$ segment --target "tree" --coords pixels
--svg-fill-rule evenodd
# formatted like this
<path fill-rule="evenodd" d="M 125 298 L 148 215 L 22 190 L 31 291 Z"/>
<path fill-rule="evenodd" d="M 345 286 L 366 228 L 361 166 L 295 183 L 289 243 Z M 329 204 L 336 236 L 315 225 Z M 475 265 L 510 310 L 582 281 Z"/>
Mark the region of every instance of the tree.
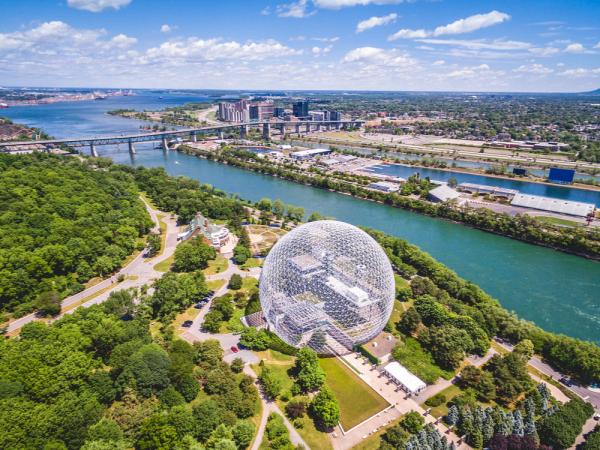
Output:
<path fill-rule="evenodd" d="M 103 418 L 98 422 L 90 427 L 87 434 L 87 439 L 91 441 L 95 441 L 99 440 L 113 442 L 121 441 L 123 438 L 123 432 L 115 421 L 109 419 Z"/>
<path fill-rule="evenodd" d="M 451 325 L 444 325 L 442 326 L 433 326 L 419 335 L 419 340 L 424 346 L 430 350 L 437 363 L 442 367 L 448 369 L 453 369 L 459 366 L 465 357 L 467 351 L 473 347 L 472 341 L 466 332 Z"/>
<path fill-rule="evenodd" d="M 325 380 L 325 373 L 319 363 L 318 356 L 315 351 L 308 347 L 304 347 L 298 351 L 294 371 L 296 375 L 296 382 L 302 392 L 308 392 L 317 390 L 322 386 Z"/>
<path fill-rule="evenodd" d="M 261 372 L 258 378 L 263 388 L 265 395 L 271 399 L 275 399 L 280 393 L 282 388 L 282 384 L 280 380 L 276 376 L 274 372 L 267 365 L 261 368 Z"/>
<path fill-rule="evenodd" d="M 323 220 L 327 217 L 324 216 L 320 213 L 316 211 L 313 211 L 309 216 L 307 220 L 307 222 L 312 222 L 322 220 Z"/>
<path fill-rule="evenodd" d="M 303 417 L 306 412 L 306 407 L 307 407 L 306 403 L 302 400 L 292 400 L 286 404 L 285 410 L 287 415 L 290 419 L 294 419 L 298 418 Z"/>
<path fill-rule="evenodd" d="M 233 259 L 236 265 L 243 265 L 248 259 L 252 257 L 251 250 L 246 246 L 239 243 L 234 249 L 234 254 Z"/>
<path fill-rule="evenodd" d="M 257 209 L 261 211 L 271 211 L 273 207 L 271 200 L 267 198 L 261 198 L 256 204 Z"/>
<path fill-rule="evenodd" d="M 234 273 L 231 277 L 228 284 L 228 288 L 233 290 L 237 290 L 241 289 L 243 281 L 243 280 L 240 274 Z"/>
<path fill-rule="evenodd" d="M 332 391 L 325 385 L 314 398 L 311 404 L 311 411 L 318 423 L 327 428 L 332 428 L 339 422 L 340 412 L 338 403 Z"/>
<path fill-rule="evenodd" d="M 455 177 L 450 177 L 447 181 L 448 186 L 452 188 L 455 188 L 458 184 L 458 183 Z"/>
<path fill-rule="evenodd" d="M 236 422 L 232 429 L 233 438 L 238 448 L 243 449 L 247 448 L 252 441 L 255 431 L 255 426 L 251 422 L 244 420 Z"/>
<path fill-rule="evenodd" d="M 397 325 L 398 330 L 407 335 L 413 334 L 418 328 L 421 322 L 421 317 L 415 308 L 411 306 L 402 316 L 400 320 Z"/>
<path fill-rule="evenodd" d="M 174 260 L 172 270 L 176 272 L 189 272 L 204 269 L 208 266 L 208 261 L 216 258 L 216 250 L 211 246 L 205 243 L 203 239 L 199 237 L 195 237 L 189 241 L 183 243 L 177 246 L 174 255 Z"/>
<path fill-rule="evenodd" d="M 520 355 L 528 362 L 534 354 L 534 346 L 530 339 L 524 339 L 515 345 L 513 352 Z"/>
<path fill-rule="evenodd" d="M 471 388 L 475 390 L 482 401 L 489 401 L 494 399 L 496 395 L 496 390 L 492 374 L 477 367 L 468 364 L 461 372 L 460 377 L 460 385 L 465 388 Z"/>
<path fill-rule="evenodd" d="M 401 423 L 402 427 L 411 434 L 415 434 L 419 432 L 423 427 L 425 421 L 422 416 L 418 412 L 414 411 L 410 411 L 402 418 Z"/>
<path fill-rule="evenodd" d="M 277 199 L 273 202 L 272 207 L 272 211 L 277 218 L 280 219 L 282 218 L 285 212 L 285 208 L 284 204 L 281 200 Z"/>
<path fill-rule="evenodd" d="M 156 414 L 146 420 L 142 425 L 136 443 L 136 449 L 141 450 L 170 450 L 178 446 L 178 442 L 177 431 L 168 423 L 167 416 L 160 414 Z"/>
<path fill-rule="evenodd" d="M 150 258 L 156 256 L 160 251 L 162 246 L 162 242 L 161 235 L 157 233 L 149 233 L 147 240 L 147 251 L 146 256 Z"/>
<path fill-rule="evenodd" d="M 240 373 L 242 372 L 245 365 L 244 361 L 241 357 L 236 357 L 231 363 L 231 370 L 235 373 Z"/>
<path fill-rule="evenodd" d="M 149 344 L 142 347 L 129 358 L 122 372 L 117 379 L 117 383 L 123 392 L 126 387 L 131 387 L 144 397 L 147 397 L 160 391 L 168 386 L 170 382 L 169 376 L 170 362 L 169 358 L 166 352 L 156 344 Z"/>
<path fill-rule="evenodd" d="M 447 414 L 445 418 L 446 424 L 447 422 L 450 426 L 454 426 L 458 423 L 459 417 L 459 413 L 458 409 L 456 405 L 452 405 L 449 409 Z"/>
<path fill-rule="evenodd" d="M 36 304 L 38 311 L 41 316 L 54 316 L 58 315 L 61 311 L 61 300 L 57 292 L 53 291 L 42 292 L 36 299 Z"/>

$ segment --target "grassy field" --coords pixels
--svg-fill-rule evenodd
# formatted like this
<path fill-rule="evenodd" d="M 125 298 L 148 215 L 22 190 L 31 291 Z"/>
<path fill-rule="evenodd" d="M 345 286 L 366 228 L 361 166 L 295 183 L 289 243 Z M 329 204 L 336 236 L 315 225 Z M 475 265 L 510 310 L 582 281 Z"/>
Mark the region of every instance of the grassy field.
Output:
<path fill-rule="evenodd" d="M 427 383 L 432 384 L 440 377 L 450 379 L 454 376 L 454 372 L 444 370 L 435 364 L 432 355 L 424 350 L 416 339 L 407 336 L 404 341 L 398 343 L 399 350 L 394 350 L 394 355 L 402 365 L 404 365 L 408 370 Z"/>
<path fill-rule="evenodd" d="M 437 418 L 446 415 L 448 411 L 448 405 L 447 403 L 457 396 L 462 393 L 461 389 L 455 385 L 451 385 L 436 395 L 443 395 L 446 397 L 446 401 L 440 405 L 435 407 L 432 407 L 431 412 L 432 415 Z M 425 409 L 430 408 L 424 402 L 421 406 Z"/>
<path fill-rule="evenodd" d="M 194 320 L 200 312 L 200 309 L 197 309 L 192 306 L 183 312 L 178 314 L 172 323 L 175 330 L 177 330 L 180 328 L 184 321 L 190 320 Z"/>
<path fill-rule="evenodd" d="M 207 268 L 203 271 L 205 275 L 212 275 L 220 273 L 225 271 L 228 267 L 228 260 L 220 254 L 213 260 L 209 261 Z"/>
<path fill-rule="evenodd" d="M 262 266 L 264 259 L 260 258 L 249 258 L 241 267 L 243 270 L 247 270 L 254 267 L 262 267 Z"/>
<path fill-rule="evenodd" d="M 258 280 L 256 278 L 250 277 L 244 277 L 242 280 L 242 286 L 241 291 L 243 291 L 247 293 L 254 288 L 256 288 L 258 284 Z"/>
<path fill-rule="evenodd" d="M 216 291 L 222 287 L 225 284 L 226 280 L 221 279 L 219 280 L 212 280 L 207 282 L 207 285 L 210 290 Z"/>
<path fill-rule="evenodd" d="M 568 227 L 579 227 L 583 225 L 578 222 L 560 218 L 549 216 L 535 216 L 535 219 L 543 223 L 551 224 L 556 225 Z"/>
<path fill-rule="evenodd" d="M 169 271 L 170 268 L 173 263 L 174 259 L 174 255 L 172 255 L 160 262 L 154 265 L 153 269 L 159 272 L 165 272 Z"/>
<path fill-rule="evenodd" d="M 236 307 L 232 316 L 227 322 L 223 322 L 219 331 L 221 333 L 233 333 L 240 332 L 244 329 L 244 325 L 242 324 L 241 319 L 245 314 L 245 310 L 242 308 L 238 308 Z"/>
<path fill-rule="evenodd" d="M 344 429 L 348 430 L 384 409 L 390 404 L 387 401 L 365 383 L 337 358 L 321 358 L 320 363 L 326 374 L 326 384 L 330 387 L 337 397 L 340 407 L 340 421 Z"/>
<path fill-rule="evenodd" d="M 393 427 L 398 424 L 401 419 L 400 418 L 388 424 L 387 426 L 379 428 L 378 431 L 370 435 L 352 448 L 352 450 L 377 450 L 380 448 L 381 440 L 381 436 L 389 429 Z"/>

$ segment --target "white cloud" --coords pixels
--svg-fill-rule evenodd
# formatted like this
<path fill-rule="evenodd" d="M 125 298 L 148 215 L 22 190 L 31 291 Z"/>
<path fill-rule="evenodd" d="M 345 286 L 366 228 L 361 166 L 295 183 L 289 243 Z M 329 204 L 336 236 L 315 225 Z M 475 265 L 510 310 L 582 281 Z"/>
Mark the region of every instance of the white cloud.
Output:
<path fill-rule="evenodd" d="M 494 10 L 488 13 L 477 14 L 461 19 L 455 21 L 446 25 L 436 27 L 433 31 L 428 31 L 421 29 L 412 30 L 410 29 L 402 29 L 389 37 L 388 40 L 405 39 L 409 39 L 461 34 L 469 33 L 480 29 L 485 28 L 501 23 L 510 19 L 509 15 L 505 13 Z"/>
<path fill-rule="evenodd" d="M 132 37 L 127 36 L 124 34 L 120 34 L 115 36 L 110 40 L 109 45 L 120 48 L 127 48 L 137 43 L 137 39 Z"/>
<path fill-rule="evenodd" d="M 404 0 L 312 0 L 316 7 L 330 9 L 339 9 L 344 7 L 363 6 L 371 5 L 372 4 L 377 5 L 396 4 L 403 3 Z"/>
<path fill-rule="evenodd" d="M 83 10 L 91 12 L 99 12 L 105 9 L 110 8 L 117 10 L 124 6 L 128 5 L 132 0 L 68 0 L 68 6 L 76 9 Z"/>
<path fill-rule="evenodd" d="M 582 53 L 586 50 L 585 49 L 582 44 L 578 43 L 572 43 L 567 46 L 564 50 L 565 52 L 570 53 Z"/>
<path fill-rule="evenodd" d="M 292 18 L 305 18 L 313 15 L 316 11 L 308 11 L 308 0 L 298 0 L 292 3 L 277 5 L 277 14 L 279 17 Z"/>
<path fill-rule="evenodd" d="M 554 70 L 550 68 L 544 66 L 540 64 L 531 64 L 527 65 L 522 65 L 517 68 L 513 69 L 513 72 L 522 73 L 527 73 L 541 75 L 545 75 L 554 72 Z"/>
<path fill-rule="evenodd" d="M 600 74 L 600 66 L 599 68 L 591 69 L 582 68 L 568 69 L 564 71 L 559 73 L 559 75 L 568 77 L 573 78 L 578 78 L 590 76 L 595 76 Z"/>
<path fill-rule="evenodd" d="M 311 40 L 321 42 L 326 42 L 333 43 L 337 42 L 340 38 L 336 36 L 334 37 L 312 37 Z"/>
<path fill-rule="evenodd" d="M 445 64 L 445 61 L 443 60 L 437 60 L 432 63 L 433 66 L 440 66 Z"/>
<path fill-rule="evenodd" d="M 392 13 L 385 16 L 374 16 L 368 19 L 362 21 L 357 24 L 356 31 L 358 34 L 369 29 L 380 26 L 383 26 L 394 22 L 398 16 L 396 13 Z"/>
<path fill-rule="evenodd" d="M 477 50 L 481 49 L 492 50 L 523 50 L 531 48 L 531 44 L 523 41 L 514 41 L 499 39 L 491 41 L 482 39 L 478 40 L 443 39 L 442 39 L 419 39 L 418 41 L 423 43 L 437 45 L 446 45 L 460 47 Z"/>
<path fill-rule="evenodd" d="M 490 67 L 486 64 L 480 64 L 482 65 L 466 67 L 451 72 L 446 75 L 449 78 L 455 78 L 464 79 L 476 77 L 485 74 L 491 73 Z"/>
<path fill-rule="evenodd" d="M 373 47 L 361 47 L 349 51 L 344 57 L 342 61 L 348 63 L 364 63 L 381 66 L 396 67 L 407 66 L 411 66 L 417 63 L 406 54 L 400 53 L 395 49 L 389 49 L 391 50 Z"/>
<path fill-rule="evenodd" d="M 311 50 L 312 54 L 315 56 L 319 56 L 324 55 L 330 52 L 332 48 L 332 45 L 328 45 L 330 46 L 322 47 L 314 46 Z"/>
<path fill-rule="evenodd" d="M 242 60 L 251 61 L 286 56 L 300 55 L 302 50 L 296 50 L 286 46 L 274 40 L 270 40 L 258 42 L 250 41 L 243 43 L 233 41 L 225 42 L 219 39 L 206 39 L 190 38 L 186 40 L 166 41 L 158 47 L 151 48 L 146 51 L 145 57 L 149 59 L 172 59 L 190 61 L 205 60 L 209 61 L 222 60 Z"/>
<path fill-rule="evenodd" d="M 560 49 L 555 47 L 533 47 L 527 50 L 529 51 L 529 52 L 534 54 L 534 55 L 542 57 L 551 56 L 556 54 L 560 52 Z"/>
<path fill-rule="evenodd" d="M 160 27 L 160 31 L 163 33 L 167 33 L 171 32 L 173 28 L 169 25 L 168 24 L 164 24 Z"/>
<path fill-rule="evenodd" d="M 600 49 L 600 41 L 593 47 L 596 48 Z"/>

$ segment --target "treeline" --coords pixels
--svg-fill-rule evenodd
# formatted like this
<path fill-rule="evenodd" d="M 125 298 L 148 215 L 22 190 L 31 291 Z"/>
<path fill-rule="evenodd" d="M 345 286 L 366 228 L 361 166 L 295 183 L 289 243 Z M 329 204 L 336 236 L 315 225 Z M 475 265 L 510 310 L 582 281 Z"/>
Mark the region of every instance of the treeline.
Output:
<path fill-rule="evenodd" d="M 150 321 L 162 314 L 154 309 L 152 298 L 134 291 L 117 291 L 103 304 L 80 309 L 49 326 L 39 322 L 26 325 L 17 339 L 0 340 L 0 449 L 47 449 L 124 450 L 132 447 L 138 450 L 170 449 L 191 450 L 202 448 L 244 449 L 250 444 L 256 428 L 248 419 L 258 413 L 259 397 L 252 378 L 242 373 L 244 362 L 238 359 L 229 364 L 223 362 L 223 352 L 218 341 L 212 340 L 191 344 L 173 338 L 172 330 L 163 327 L 163 333 L 150 333 Z"/>
<path fill-rule="evenodd" d="M 140 199 L 134 177 L 120 170 L 98 170 L 93 159 L 66 158 L 40 153 L 25 155 L 0 155 L 0 311 L 13 312 L 17 317 L 37 308 L 40 296 L 51 293 L 61 298 L 82 290 L 82 284 L 95 276 L 104 276 L 117 270 L 128 255 L 144 245 L 138 240 L 150 230 L 152 223 Z"/>
<path fill-rule="evenodd" d="M 548 332 L 522 319 L 502 308 L 500 304 L 476 285 L 461 278 L 457 274 L 416 247 L 401 239 L 390 236 L 375 230 L 366 230 L 385 250 L 394 267 L 403 277 L 408 278 L 418 275 L 428 278 L 435 286 L 434 296 L 437 301 L 457 314 L 470 317 L 486 334 L 488 338 L 499 336 L 516 343 L 528 339 L 533 343 L 535 352 L 543 356 L 545 360 L 562 373 L 570 374 L 586 383 L 600 382 L 600 347 L 590 342 Z M 427 290 L 428 295 L 433 291 Z"/>
<path fill-rule="evenodd" d="M 330 175 L 311 174 L 288 165 L 282 166 L 260 160 L 252 153 L 239 151 L 204 152 L 194 149 L 188 149 L 189 153 L 201 155 L 214 160 L 257 172 L 275 176 L 295 182 L 333 191 L 350 194 L 354 197 L 365 199 L 408 210 L 465 224 L 475 228 L 527 242 L 594 259 L 600 259 L 600 231 L 594 229 L 576 228 L 567 228 L 541 222 L 525 214 L 513 216 L 483 208 L 459 207 L 446 203 L 434 203 L 421 199 L 416 199 L 408 196 L 413 190 L 397 193 L 385 193 L 368 189 L 362 185 L 334 178 Z"/>

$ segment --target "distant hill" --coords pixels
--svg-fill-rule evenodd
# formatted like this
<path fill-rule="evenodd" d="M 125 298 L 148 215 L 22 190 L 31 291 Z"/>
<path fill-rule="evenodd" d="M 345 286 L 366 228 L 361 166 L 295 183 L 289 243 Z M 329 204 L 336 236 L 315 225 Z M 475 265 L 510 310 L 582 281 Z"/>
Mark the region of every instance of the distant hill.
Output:
<path fill-rule="evenodd" d="M 585 92 L 582 94 L 591 95 L 600 95 L 600 88 L 596 89 L 592 91 Z"/>

